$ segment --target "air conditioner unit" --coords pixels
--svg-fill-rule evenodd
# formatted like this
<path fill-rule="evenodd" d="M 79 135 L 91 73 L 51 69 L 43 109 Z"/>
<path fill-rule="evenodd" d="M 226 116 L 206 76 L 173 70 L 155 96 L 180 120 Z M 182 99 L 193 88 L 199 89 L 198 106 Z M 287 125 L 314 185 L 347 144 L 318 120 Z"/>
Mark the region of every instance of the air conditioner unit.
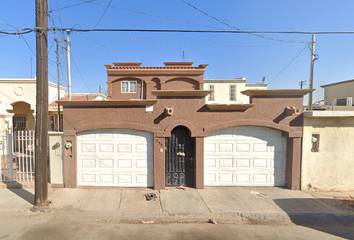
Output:
<path fill-rule="evenodd" d="M 353 102 L 352 97 L 348 97 L 344 98 L 340 98 L 336 99 L 333 100 L 333 104 L 336 106 L 352 106 L 353 104 Z"/>

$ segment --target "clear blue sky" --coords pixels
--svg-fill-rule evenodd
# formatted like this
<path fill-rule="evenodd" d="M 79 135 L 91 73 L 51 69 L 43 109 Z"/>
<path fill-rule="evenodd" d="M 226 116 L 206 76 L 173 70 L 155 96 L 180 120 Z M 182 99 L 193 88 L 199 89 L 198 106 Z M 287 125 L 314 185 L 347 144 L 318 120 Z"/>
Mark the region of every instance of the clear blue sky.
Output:
<path fill-rule="evenodd" d="M 299 89 L 299 81 L 308 80 L 310 65 L 310 50 L 305 42 L 311 42 L 311 35 L 291 34 L 259 34 L 271 38 L 285 40 L 275 41 L 248 34 L 194 33 L 156 33 L 122 32 L 83 33 L 75 32 L 71 35 L 72 73 L 72 92 L 97 92 L 99 84 L 106 89 L 106 71 L 103 64 L 129 61 L 142 62 L 142 66 L 163 66 L 164 61 L 183 61 L 183 49 L 186 48 L 186 61 L 190 61 L 197 65 L 205 63 L 210 64 L 206 69 L 205 79 L 229 79 L 245 77 L 248 83 L 260 82 L 265 75 L 269 89 Z M 109 8 L 105 11 L 111 0 L 97 0 L 77 6 L 65 7 L 85 2 L 81 0 L 48 0 L 48 9 L 53 10 L 48 21 L 49 27 L 80 28 L 102 28 L 147 29 L 235 30 L 196 10 L 181 0 L 112 0 Z M 212 16 L 234 27 L 247 31 L 255 30 L 264 31 L 352 31 L 354 20 L 354 1 L 350 0 L 238 0 L 220 0 L 216 1 L 186 0 L 191 4 Z M 316 52 L 320 59 L 315 63 L 314 82 L 314 101 L 323 99 L 323 91 L 320 85 L 347 80 L 354 78 L 353 55 L 354 34 L 337 34 L 335 35 L 316 35 Z M 31 33 L 21 36 L 7 36 L 0 33 L 0 78 L 31 78 L 31 58 L 33 58 L 33 78 L 35 74 L 35 56 L 31 50 L 35 51 L 35 34 Z M 0 30 L 12 32 L 22 28 L 35 28 L 35 1 L 23 0 L 0 1 Z M 54 36 L 60 39 L 66 38 L 66 34 L 48 32 L 49 62 L 49 81 L 56 82 L 56 61 Z M 66 58 L 64 49 L 60 49 L 60 84 L 67 87 Z M 300 52 L 302 53 L 279 75 L 278 75 Z M 64 41 L 61 46 L 66 46 Z"/>

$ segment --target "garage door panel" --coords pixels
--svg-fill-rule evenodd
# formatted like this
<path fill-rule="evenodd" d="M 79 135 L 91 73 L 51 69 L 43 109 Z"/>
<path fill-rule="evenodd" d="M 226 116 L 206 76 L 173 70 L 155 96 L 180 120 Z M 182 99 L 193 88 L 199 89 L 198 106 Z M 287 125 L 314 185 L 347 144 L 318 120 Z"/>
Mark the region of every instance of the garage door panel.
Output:
<path fill-rule="evenodd" d="M 235 183 L 238 184 L 243 184 L 247 185 L 250 184 L 251 174 L 235 174 Z"/>
<path fill-rule="evenodd" d="M 286 148 L 286 138 L 282 136 L 281 131 L 260 127 L 235 127 L 212 132 L 210 137 L 205 138 L 204 154 L 205 158 L 204 169 L 205 167 L 205 185 L 226 186 L 238 185 L 257 186 L 285 186 Z M 215 152 L 213 146 L 217 146 Z"/>
<path fill-rule="evenodd" d="M 216 144 L 212 143 L 206 143 L 204 147 L 206 152 L 216 152 Z"/>
<path fill-rule="evenodd" d="M 114 139 L 114 133 L 99 133 L 98 136 L 100 139 L 106 139 L 106 140 L 110 139 Z"/>
<path fill-rule="evenodd" d="M 241 152 L 246 153 L 244 152 L 249 153 L 251 150 L 251 143 L 236 143 L 236 152 Z"/>
<path fill-rule="evenodd" d="M 130 144 L 117 144 L 117 153 L 132 153 L 132 145 Z"/>
<path fill-rule="evenodd" d="M 218 151 L 221 152 L 228 153 L 232 153 L 233 151 L 233 144 L 231 143 L 220 143 L 218 147 Z"/>
<path fill-rule="evenodd" d="M 216 167 L 216 159 L 214 158 L 215 159 L 210 159 L 206 158 L 204 163 L 204 167 L 207 168 L 212 168 L 212 169 Z"/>
<path fill-rule="evenodd" d="M 126 129 L 105 129 L 91 131 L 78 134 L 77 138 L 78 142 L 78 185 L 91 186 L 115 186 L 138 187 L 149 187 L 153 186 L 153 133 Z"/>
<path fill-rule="evenodd" d="M 114 175 L 112 174 L 103 174 L 99 175 L 99 177 L 100 183 L 109 184 L 113 184 L 114 182 Z"/>
<path fill-rule="evenodd" d="M 254 143 L 253 146 L 253 152 L 262 153 L 267 153 L 268 151 L 267 144 L 266 142 L 264 143 Z"/>
<path fill-rule="evenodd" d="M 251 159 L 236 159 L 235 161 L 236 165 L 235 163 L 236 168 L 250 168 L 251 164 Z"/>
<path fill-rule="evenodd" d="M 98 160 L 99 162 L 99 167 L 102 168 L 109 169 L 107 168 L 113 169 L 114 167 L 114 159 L 100 159 Z"/>
<path fill-rule="evenodd" d="M 268 166 L 268 160 L 266 159 L 253 159 L 253 168 L 267 168 Z"/>
<path fill-rule="evenodd" d="M 114 145 L 112 144 L 99 144 L 99 153 L 114 153 Z"/>
<path fill-rule="evenodd" d="M 118 159 L 117 162 L 117 166 L 118 170 L 120 168 L 126 169 L 127 168 L 131 169 L 132 167 L 132 160 L 130 159 Z M 122 171 L 124 171 L 123 169 Z"/>
<path fill-rule="evenodd" d="M 81 153 L 95 153 L 96 151 L 96 144 L 92 143 L 84 143 L 86 144 L 82 144 L 80 149 Z"/>
<path fill-rule="evenodd" d="M 220 160 L 219 158 L 218 164 L 220 168 L 233 168 L 233 161 L 232 157 L 231 159 L 225 159 L 221 158 Z"/>
<path fill-rule="evenodd" d="M 96 159 L 82 159 L 82 158 L 79 160 L 81 168 L 92 168 L 90 169 L 94 168 L 92 169 L 96 168 Z"/>

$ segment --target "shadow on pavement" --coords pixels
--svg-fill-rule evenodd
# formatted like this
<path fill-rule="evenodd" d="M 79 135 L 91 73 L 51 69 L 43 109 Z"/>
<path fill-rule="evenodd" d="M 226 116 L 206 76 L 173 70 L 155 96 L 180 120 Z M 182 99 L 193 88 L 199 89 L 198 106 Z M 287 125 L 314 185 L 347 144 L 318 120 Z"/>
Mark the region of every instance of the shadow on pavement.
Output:
<path fill-rule="evenodd" d="M 34 194 L 21 187 L 18 187 L 14 188 L 10 186 L 13 186 L 13 183 L 9 184 L 6 184 L 6 182 L 4 183 L 8 186 L 7 189 L 9 190 L 13 193 L 15 194 L 26 201 L 31 204 L 34 204 Z"/>
<path fill-rule="evenodd" d="M 274 199 L 274 201 L 283 211 L 287 213 L 293 223 L 297 225 L 302 226 L 340 237 L 347 239 L 353 239 L 353 231 L 343 232 L 343 228 L 338 228 L 335 226 L 344 225 L 349 225 L 354 226 L 354 208 L 348 206 L 339 200 L 326 198 L 324 199 L 294 198 L 289 199 Z"/>

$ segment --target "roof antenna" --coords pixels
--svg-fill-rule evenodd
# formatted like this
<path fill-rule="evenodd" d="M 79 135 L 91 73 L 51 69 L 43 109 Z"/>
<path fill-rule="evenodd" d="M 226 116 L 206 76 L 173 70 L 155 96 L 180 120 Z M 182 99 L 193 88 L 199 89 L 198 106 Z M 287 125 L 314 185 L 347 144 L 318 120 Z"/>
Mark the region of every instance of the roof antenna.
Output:
<path fill-rule="evenodd" d="M 183 62 L 185 62 L 185 48 L 184 46 L 183 55 Z"/>
<path fill-rule="evenodd" d="M 266 78 L 265 75 L 262 79 L 262 83 L 265 83 Z"/>

